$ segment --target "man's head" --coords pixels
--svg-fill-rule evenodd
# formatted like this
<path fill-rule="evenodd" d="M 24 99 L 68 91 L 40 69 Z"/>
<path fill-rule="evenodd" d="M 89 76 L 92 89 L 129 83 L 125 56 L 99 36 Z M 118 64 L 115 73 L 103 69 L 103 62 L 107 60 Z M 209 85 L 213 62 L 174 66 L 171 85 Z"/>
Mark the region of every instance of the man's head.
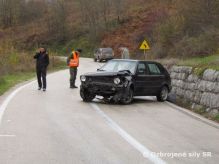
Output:
<path fill-rule="evenodd" d="M 82 53 L 82 49 L 76 49 L 77 52 Z"/>
<path fill-rule="evenodd" d="M 40 49 L 41 54 L 42 53 L 46 52 L 46 48 L 42 47 Z"/>

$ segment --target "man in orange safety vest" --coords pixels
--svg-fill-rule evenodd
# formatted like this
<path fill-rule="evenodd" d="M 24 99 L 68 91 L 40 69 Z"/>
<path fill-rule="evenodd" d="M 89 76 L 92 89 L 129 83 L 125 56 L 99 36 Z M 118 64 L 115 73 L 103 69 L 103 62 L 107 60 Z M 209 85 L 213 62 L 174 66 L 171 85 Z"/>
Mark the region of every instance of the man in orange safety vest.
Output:
<path fill-rule="evenodd" d="M 82 54 L 82 50 L 80 49 L 75 50 L 77 51 L 72 51 L 71 55 L 67 58 L 67 63 L 69 67 L 70 73 L 70 87 L 71 89 L 78 88 L 75 84 L 77 73 L 77 69 L 79 65 L 79 57 L 81 52 Z"/>

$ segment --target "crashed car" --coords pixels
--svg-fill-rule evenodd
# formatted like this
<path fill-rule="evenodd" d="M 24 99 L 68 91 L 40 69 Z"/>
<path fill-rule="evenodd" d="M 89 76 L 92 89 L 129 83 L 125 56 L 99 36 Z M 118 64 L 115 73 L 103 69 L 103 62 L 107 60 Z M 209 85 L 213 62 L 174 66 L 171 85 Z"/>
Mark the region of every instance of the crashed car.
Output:
<path fill-rule="evenodd" d="M 158 101 L 164 101 L 166 100 L 171 89 L 171 81 L 170 76 L 166 69 L 159 63 L 151 61 L 145 61 L 122 59 L 114 59 L 109 61 L 94 73 L 88 73 L 80 76 L 81 83 L 80 90 L 80 94 L 83 101 L 88 102 L 92 101 L 96 96 L 102 96 L 104 100 L 111 100 L 117 103 L 118 102 L 125 104 L 128 104 L 132 102 L 134 96 L 156 96 Z"/>

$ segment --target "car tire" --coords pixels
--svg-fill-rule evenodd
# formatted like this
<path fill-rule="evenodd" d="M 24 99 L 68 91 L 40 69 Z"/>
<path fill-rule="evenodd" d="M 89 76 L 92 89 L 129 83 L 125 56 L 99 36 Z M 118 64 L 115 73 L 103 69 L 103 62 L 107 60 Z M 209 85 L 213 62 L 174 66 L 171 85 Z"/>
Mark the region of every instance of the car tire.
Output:
<path fill-rule="evenodd" d="M 101 60 L 99 56 L 97 58 L 98 63 L 99 62 L 101 62 Z"/>
<path fill-rule="evenodd" d="M 96 95 L 93 94 L 86 90 L 82 88 L 80 90 L 80 95 L 84 102 L 90 102 L 94 99 Z"/>
<path fill-rule="evenodd" d="M 168 96 L 168 92 L 169 92 L 167 87 L 165 86 L 163 86 L 160 91 L 158 95 L 157 96 L 157 100 L 161 102 L 163 102 L 167 100 Z"/>
<path fill-rule="evenodd" d="M 126 96 L 127 94 L 127 96 L 122 98 L 120 101 L 122 104 L 127 105 L 131 103 L 132 103 L 133 99 L 134 93 L 133 89 L 130 88 L 127 92 Z"/>

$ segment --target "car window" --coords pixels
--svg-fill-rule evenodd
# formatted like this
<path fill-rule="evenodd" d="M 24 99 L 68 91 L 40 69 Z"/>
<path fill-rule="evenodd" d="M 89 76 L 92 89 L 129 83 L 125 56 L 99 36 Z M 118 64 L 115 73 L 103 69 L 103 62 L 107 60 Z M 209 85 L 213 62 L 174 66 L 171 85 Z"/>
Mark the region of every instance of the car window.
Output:
<path fill-rule="evenodd" d="M 145 64 L 144 63 L 140 63 L 138 64 L 137 73 L 139 75 L 144 75 L 148 74 L 148 72 Z"/>
<path fill-rule="evenodd" d="M 148 66 L 149 70 L 152 75 L 160 75 L 161 73 L 160 69 L 159 68 L 156 64 L 148 64 Z"/>
<path fill-rule="evenodd" d="M 112 49 L 103 49 L 102 52 L 105 53 L 112 53 Z"/>

